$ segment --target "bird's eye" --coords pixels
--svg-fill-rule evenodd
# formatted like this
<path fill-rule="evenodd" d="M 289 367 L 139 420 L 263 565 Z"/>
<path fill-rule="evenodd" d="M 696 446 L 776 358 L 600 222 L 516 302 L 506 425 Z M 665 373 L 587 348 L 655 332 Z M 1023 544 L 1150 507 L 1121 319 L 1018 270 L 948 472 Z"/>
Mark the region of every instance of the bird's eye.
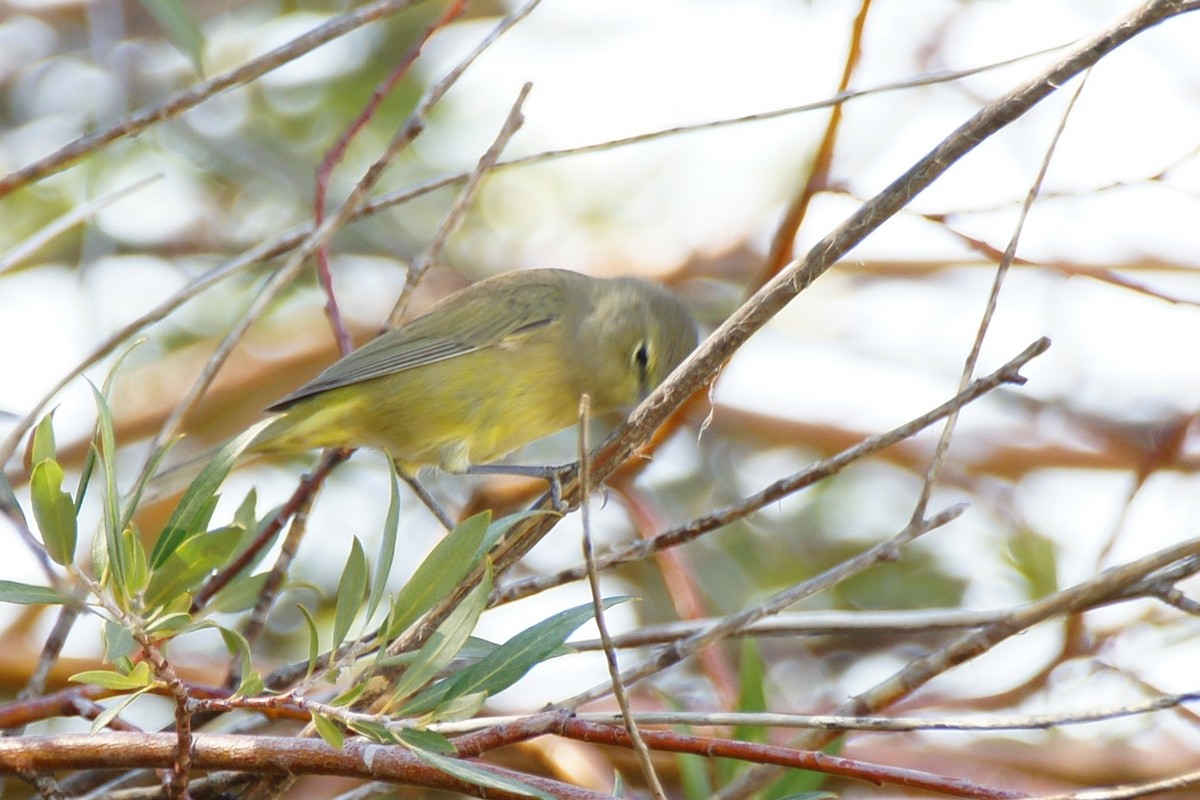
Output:
<path fill-rule="evenodd" d="M 643 341 L 637 347 L 633 355 L 633 360 L 642 374 L 646 372 L 649 362 L 649 349 L 647 343 Z"/>

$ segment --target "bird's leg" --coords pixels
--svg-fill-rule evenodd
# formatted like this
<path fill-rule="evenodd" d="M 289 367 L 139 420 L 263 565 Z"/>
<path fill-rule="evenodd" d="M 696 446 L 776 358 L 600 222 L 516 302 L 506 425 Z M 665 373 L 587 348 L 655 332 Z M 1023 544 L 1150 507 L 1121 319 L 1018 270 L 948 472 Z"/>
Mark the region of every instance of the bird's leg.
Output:
<path fill-rule="evenodd" d="M 440 506 L 432 496 L 419 482 L 416 476 L 398 464 L 395 465 L 397 473 L 405 483 L 409 486 L 419 499 L 428 509 L 444 526 L 448 531 L 453 529 L 455 525 L 452 519 Z"/>
<path fill-rule="evenodd" d="M 554 510 L 561 514 L 565 514 L 569 510 L 562 499 L 562 479 L 576 467 L 575 462 L 563 465 L 555 466 L 533 466 L 525 465 L 493 464 L 471 465 L 466 470 L 466 474 L 487 475 L 513 475 L 536 478 L 544 480 L 549 484 L 551 499 Z"/>

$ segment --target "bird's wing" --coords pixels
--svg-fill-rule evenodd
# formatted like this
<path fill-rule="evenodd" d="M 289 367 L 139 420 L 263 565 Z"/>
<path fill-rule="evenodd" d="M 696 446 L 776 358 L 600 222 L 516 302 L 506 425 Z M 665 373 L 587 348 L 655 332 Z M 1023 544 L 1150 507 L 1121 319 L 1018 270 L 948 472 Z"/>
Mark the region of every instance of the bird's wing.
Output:
<path fill-rule="evenodd" d="M 516 340 L 555 321 L 563 308 L 560 286 L 550 283 L 531 283 L 519 292 L 495 296 L 488 292 L 485 281 L 449 298 L 426 314 L 383 334 L 336 362 L 311 381 L 266 409 L 271 412 L 281 411 L 298 401 L 322 392 L 397 373 L 497 346 L 511 346 Z"/>

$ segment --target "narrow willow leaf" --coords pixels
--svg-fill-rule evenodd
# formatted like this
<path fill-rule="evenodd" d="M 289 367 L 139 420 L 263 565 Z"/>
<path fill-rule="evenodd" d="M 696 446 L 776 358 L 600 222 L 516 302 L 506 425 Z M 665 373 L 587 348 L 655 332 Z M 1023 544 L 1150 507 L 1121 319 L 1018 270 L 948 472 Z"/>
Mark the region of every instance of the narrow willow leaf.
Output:
<path fill-rule="evenodd" d="M 146 632 L 160 638 L 171 638 L 189 627 L 192 622 L 191 614 L 182 611 L 167 614 L 156 620 L 146 628 Z"/>
<path fill-rule="evenodd" d="M 110 663 L 115 663 L 119 660 L 129 656 L 136 650 L 136 644 L 130 631 L 122 625 L 112 620 L 105 620 L 101 633 L 102 639 L 104 660 Z"/>
<path fill-rule="evenodd" d="M 251 488 L 233 515 L 233 523 L 238 526 L 248 531 L 256 529 L 257 518 L 256 514 L 257 498 L 257 492 L 256 488 Z"/>
<path fill-rule="evenodd" d="M 262 694 L 265 690 L 265 683 L 260 673 L 253 670 L 242 674 L 240 683 L 236 691 L 236 695 L 246 697 L 256 697 Z"/>
<path fill-rule="evenodd" d="M 496 544 L 499 540 L 513 525 L 524 520 L 538 516 L 558 516 L 557 512 L 535 509 L 515 513 L 491 522 L 485 535 L 480 543 L 475 559 L 477 561 L 481 560 Z"/>
<path fill-rule="evenodd" d="M 296 605 L 305 620 L 308 633 L 308 662 L 304 680 L 306 681 L 312 676 L 315 671 L 320 652 L 319 643 L 319 634 L 316 623 L 308 609 L 301 605 Z"/>
<path fill-rule="evenodd" d="M 103 473 L 104 489 L 102 498 L 103 520 L 102 530 L 105 549 L 106 577 L 119 606 L 126 609 L 130 595 L 125 569 L 127 558 L 123 550 L 125 540 L 120 522 L 120 499 L 117 487 L 115 458 L 116 448 L 112 413 L 107 401 L 107 391 L 113 378 L 111 371 L 103 392 L 91 386 L 97 410 L 97 426 L 92 445 L 92 449 Z"/>
<path fill-rule="evenodd" d="M 332 747 L 336 749 L 341 749 L 344 744 L 344 734 L 339 725 L 324 715 L 317 713 L 313 713 L 311 717 L 314 727 L 321 738 Z"/>
<path fill-rule="evenodd" d="M 77 538 L 77 525 L 74 503 L 69 493 L 62 490 L 64 474 L 60 465 L 54 460 L 43 460 L 35 465 L 30 480 L 30 495 L 34 517 L 41 533 L 43 542 L 51 559 L 62 566 L 73 562 Z"/>
<path fill-rule="evenodd" d="M 435 713 L 426 716 L 427 722 L 455 722 L 474 718 L 483 709 L 488 697 L 487 692 L 477 692 L 457 696 L 437 706 Z"/>
<path fill-rule="evenodd" d="M 396 682 L 392 692 L 392 703 L 400 703 L 419 690 L 453 660 L 468 640 L 487 604 L 492 584 L 490 568 L 480 583 L 462 601 L 421 647 L 413 661 Z"/>
<path fill-rule="evenodd" d="M 330 701 L 330 705 L 341 707 L 345 707 L 349 706 L 359 699 L 365 691 L 367 686 L 367 681 L 359 681 Z"/>
<path fill-rule="evenodd" d="M 358 538 L 353 536 L 351 550 L 340 579 L 336 599 L 332 646 L 334 650 L 341 646 L 361 606 L 367 590 L 368 568 L 364 550 Z"/>
<path fill-rule="evenodd" d="M 483 512 L 459 523 L 432 551 L 393 600 L 394 613 L 388 639 L 406 630 L 412 623 L 455 588 L 479 562 L 478 550 L 488 531 L 491 512 Z"/>
<path fill-rule="evenodd" d="M 93 685 L 103 688 L 121 691 L 141 689 L 153 685 L 154 681 L 148 662 L 139 662 L 128 674 L 107 670 L 93 670 L 81 672 L 71 676 L 68 680 L 72 682 Z"/>
<path fill-rule="evenodd" d="M 247 690 L 262 686 L 262 679 L 254 672 L 249 644 L 241 634 L 231 629 L 220 626 L 216 626 L 227 648 L 232 655 L 240 656 L 240 671 L 241 681 L 233 696 L 252 696 Z"/>
<path fill-rule="evenodd" d="M 577 628 L 592 618 L 594 611 L 593 603 L 586 603 L 559 613 L 515 635 L 483 659 L 454 676 L 446 694 L 448 698 L 463 694 L 482 691 L 494 695 L 515 683 L 533 667 L 551 657 Z M 607 598 L 603 602 L 604 609 L 628 601 L 628 597 Z"/>
<path fill-rule="evenodd" d="M 52 423 L 54 411 L 51 411 L 40 420 L 31 439 L 29 464 L 35 465 L 48 460 L 57 460 L 56 446 Z"/>
<path fill-rule="evenodd" d="M 145 596 L 145 604 L 150 608 L 155 608 L 193 589 L 211 575 L 214 570 L 231 559 L 244 534 L 244 530 L 239 527 L 228 527 L 190 537 L 185 541 L 153 572 Z"/>
<path fill-rule="evenodd" d="M 141 0 L 142 5 L 175 46 L 189 59 L 198 74 L 203 75 L 203 63 L 204 37 L 199 26 L 189 13 L 187 4 L 180 0 Z"/>
<path fill-rule="evenodd" d="M 407 728 L 393 731 L 394 735 L 402 744 L 429 752 L 445 755 L 453 755 L 458 752 L 450 740 L 440 734 L 430 731 Z"/>
<path fill-rule="evenodd" d="M 394 463 L 389 459 L 390 469 L 390 499 L 379 550 L 372 587 L 368 601 L 365 619 L 369 620 L 375 613 L 383 596 L 394 559 L 398 530 L 400 507 L 399 477 Z"/>
<path fill-rule="evenodd" d="M 0 580 L 0 602 L 27 605 L 56 604 L 64 603 L 66 599 L 56 591 L 50 588 L 6 580 Z"/>
<path fill-rule="evenodd" d="M 4 513 L 24 527 L 27 527 L 27 521 L 24 513 L 13 491 L 10 483 L 0 470 L 0 512 Z"/>
<path fill-rule="evenodd" d="M 767 711 L 766 676 L 763 660 L 756 640 L 752 637 L 746 637 L 741 640 L 741 651 L 739 663 L 739 693 L 737 711 L 744 713 L 757 713 Z M 767 729 L 761 726 L 734 726 L 735 738 L 740 741 L 759 742 L 768 742 Z"/>
<path fill-rule="evenodd" d="M 120 523 L 122 527 L 127 527 L 131 524 L 142 497 L 153 476 L 157 473 L 158 468 L 174 446 L 183 436 L 179 435 L 158 449 L 153 455 L 148 465 L 140 477 L 138 483 L 134 486 L 127 499 Z"/>
<path fill-rule="evenodd" d="M 554 796 L 515 779 L 497 773 L 475 763 L 447 757 L 425 750 L 413 748 L 412 753 L 440 771 L 464 781 L 475 785 L 548 800 L 555 800 Z"/>
<path fill-rule="evenodd" d="M 366 720 L 353 720 L 346 723 L 348 728 L 374 741 L 384 744 L 400 744 L 399 740 L 395 733 L 382 724 Z"/>
<path fill-rule="evenodd" d="M 272 420 L 263 420 L 221 448 L 184 493 L 175 510 L 165 525 L 162 533 L 151 554 L 150 564 L 153 569 L 159 568 L 184 540 L 206 529 L 216 502 L 217 491 L 238 458 Z"/>
<path fill-rule="evenodd" d="M 149 691 L 151 687 L 147 686 L 123 697 L 115 698 L 113 704 L 104 709 L 93 721 L 91 727 L 91 733 L 95 735 L 101 731 L 127 707 L 135 700 L 143 694 Z"/>
<path fill-rule="evenodd" d="M 119 499 L 117 491 L 115 457 L 116 453 L 115 432 L 111 409 L 107 400 L 107 391 L 108 385 L 106 381 L 105 391 L 101 391 L 92 386 L 93 395 L 97 410 L 97 426 L 93 441 L 93 447 L 98 461 L 104 473 L 105 491 L 103 502 L 106 532 L 114 536 L 119 530 Z"/>
<path fill-rule="evenodd" d="M 253 575 L 240 574 L 232 580 L 225 586 L 206 604 L 205 609 L 207 613 L 236 613 L 249 610 L 254 607 L 269 577 L 269 573 L 264 572 Z"/>
<path fill-rule="evenodd" d="M 122 530 L 122 545 L 121 549 L 126 559 L 124 567 L 127 590 L 130 596 L 139 595 L 144 592 L 148 578 L 148 569 L 145 551 L 136 530 L 131 527 L 127 527 Z"/>

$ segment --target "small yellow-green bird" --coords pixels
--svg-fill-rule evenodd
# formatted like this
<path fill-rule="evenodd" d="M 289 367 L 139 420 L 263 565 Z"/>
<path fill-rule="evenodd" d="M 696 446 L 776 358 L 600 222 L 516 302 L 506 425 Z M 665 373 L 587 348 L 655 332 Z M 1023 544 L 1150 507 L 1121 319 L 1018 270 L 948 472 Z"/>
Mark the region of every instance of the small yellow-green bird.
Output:
<path fill-rule="evenodd" d="M 588 394 L 595 415 L 634 407 L 697 346 L 697 329 L 691 314 L 680 299 L 659 285 L 635 278 L 599 279 L 556 268 L 506 273 L 478 282 L 442 300 L 425 314 L 382 335 L 342 359 L 267 410 L 276 415 L 249 449 L 259 453 L 293 452 L 326 447 L 369 447 L 384 451 L 409 475 L 425 465 L 456 473 L 499 459 L 525 444 L 577 423 L 581 395 Z"/>

